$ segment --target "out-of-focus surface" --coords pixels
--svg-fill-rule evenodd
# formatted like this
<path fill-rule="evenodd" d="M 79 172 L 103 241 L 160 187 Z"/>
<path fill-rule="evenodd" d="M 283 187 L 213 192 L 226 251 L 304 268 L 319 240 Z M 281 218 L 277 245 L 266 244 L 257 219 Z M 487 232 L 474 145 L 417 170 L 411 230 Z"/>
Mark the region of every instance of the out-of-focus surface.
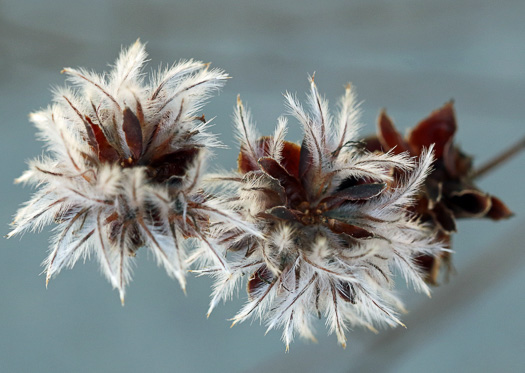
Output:
<path fill-rule="evenodd" d="M 50 87 L 64 84 L 59 72 L 63 66 L 83 66 L 102 72 L 116 57 L 120 49 L 138 38 L 147 42 L 151 69 L 181 58 L 200 58 L 226 70 L 234 77 L 204 110 L 207 117 L 216 116 L 214 129 L 233 150 L 217 150 L 216 162 L 224 168 L 235 168 L 236 145 L 231 134 L 231 114 L 237 92 L 251 108 L 261 133 L 269 133 L 284 110 L 282 93 L 287 90 L 303 94 L 308 88 L 306 74 L 316 72 L 316 83 L 333 104 L 351 80 L 363 102 L 363 135 L 374 131 L 376 114 L 384 106 L 404 130 L 452 97 L 455 101 L 459 125 L 458 141 L 480 164 L 525 133 L 525 4 L 522 0 L 442 1 L 276 1 L 242 2 L 209 0 L 180 3 L 165 1 L 81 1 L 0 0 L 0 74 L 1 224 L 5 235 L 13 213 L 32 191 L 11 183 L 26 168 L 25 161 L 42 153 L 26 114 L 47 105 L 51 98 Z M 359 329 L 349 333 L 348 349 L 342 350 L 319 321 L 317 344 L 297 340 L 286 355 L 278 331 L 264 336 L 264 326 L 244 324 L 230 329 L 228 320 L 242 304 L 242 299 L 221 306 L 206 320 L 210 280 L 190 278 L 187 297 L 144 252 L 140 252 L 133 282 L 128 289 L 125 308 L 93 262 L 80 263 L 72 270 L 65 270 L 45 288 L 40 263 L 45 257 L 50 230 L 0 242 L 0 372 L 202 372 L 236 372 L 301 371 L 466 372 L 519 371 L 525 364 L 523 308 L 525 304 L 524 165 L 523 155 L 480 181 L 481 188 L 502 198 L 517 214 L 512 220 L 496 223 L 488 221 L 461 222 L 454 243 L 457 274 L 435 291 L 432 299 L 403 290 L 409 312 L 403 319 L 409 328 L 373 334 Z M 299 126 L 293 124 L 288 139 L 300 140 Z"/>

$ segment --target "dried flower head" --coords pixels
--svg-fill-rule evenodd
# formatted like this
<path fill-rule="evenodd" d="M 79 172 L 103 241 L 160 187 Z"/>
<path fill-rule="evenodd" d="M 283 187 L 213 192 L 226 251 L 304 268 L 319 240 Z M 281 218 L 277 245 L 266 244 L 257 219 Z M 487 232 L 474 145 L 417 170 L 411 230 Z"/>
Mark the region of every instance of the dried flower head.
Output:
<path fill-rule="evenodd" d="M 446 246 L 450 248 L 450 235 L 456 231 L 456 218 L 480 218 L 484 217 L 497 220 L 509 217 L 513 214 L 501 200 L 479 190 L 474 183 L 474 173 L 471 157 L 464 154 L 454 142 L 454 137 L 457 127 L 453 102 L 449 102 L 433 112 L 410 131 L 406 137 L 402 137 L 385 111 L 381 112 L 378 121 L 378 135 L 365 140 L 369 151 L 390 152 L 396 154 L 407 152 L 414 156 L 420 155 L 429 144 L 434 144 L 436 160 L 432 171 L 426 179 L 414 206 L 414 210 L 422 219 L 435 227 L 437 235 Z M 432 284 L 436 284 L 442 262 L 450 269 L 451 251 L 444 251 L 438 256 L 421 256 L 418 260 L 427 273 L 426 280 Z"/>
<path fill-rule="evenodd" d="M 259 138 L 249 115 L 239 99 L 235 116 L 241 147 L 238 163 L 238 172 L 227 177 L 217 175 L 213 180 L 223 180 L 233 189 L 232 206 L 264 234 L 264 239 L 238 230 L 217 228 L 228 251 L 228 261 L 232 273 L 225 273 L 219 268 L 209 267 L 201 271 L 217 278 L 210 307 L 210 312 L 220 300 L 229 297 L 245 274 L 250 275 L 247 284 L 248 302 L 234 318 L 234 324 L 254 315 L 267 322 L 268 330 L 283 326 L 283 339 L 288 348 L 295 330 L 304 337 L 314 338 L 311 324 L 314 317 L 325 316 L 331 332 L 335 332 L 343 347 L 346 340 L 344 332 L 348 325 L 362 325 L 374 330 L 374 325 L 402 325 L 395 313 L 403 307 L 393 292 L 393 270 L 399 270 L 419 291 L 429 292 L 414 261 L 415 256 L 434 253 L 440 249 L 425 226 L 419 223 L 408 209 L 430 169 L 433 158 L 429 147 L 417 160 L 406 154 L 375 154 L 367 151 L 356 141 L 358 112 L 350 85 L 346 90 L 336 120 L 329 115 L 327 101 L 320 96 L 312 78 L 307 112 L 293 95 L 285 94 L 290 113 L 303 125 L 304 139 L 301 145 L 285 141 L 286 119 L 280 118 L 274 136 Z"/>
<path fill-rule="evenodd" d="M 161 69 L 150 82 L 145 82 L 141 71 L 147 55 L 143 44 L 138 41 L 127 50 L 123 50 L 112 71 L 107 74 L 99 75 L 80 69 L 64 68 L 73 86 L 56 90 L 53 105 L 31 116 L 47 146 L 47 155 L 30 162 L 30 167 L 18 181 L 36 184 L 40 188 L 35 195 L 17 214 L 11 236 L 31 228 L 35 230 L 53 222 L 57 224 L 50 253 L 45 263 L 48 280 L 65 266 L 72 267 L 79 258 L 95 254 L 112 285 L 118 289 L 123 300 L 126 285 L 130 279 L 130 267 L 138 248 L 148 247 L 170 276 L 176 277 L 184 289 L 185 261 L 184 239 L 192 237 L 204 241 L 211 250 L 216 250 L 207 235 L 210 218 L 216 217 L 242 225 L 233 214 L 216 207 L 217 202 L 200 189 L 201 170 L 209 148 L 219 145 L 214 136 L 205 132 L 208 123 L 200 111 L 207 98 L 222 86 L 227 76 L 221 70 L 209 68 L 208 64 L 191 60 L 179 62 L 170 68 Z M 217 254 L 216 259 L 222 264 L 222 258 Z"/>

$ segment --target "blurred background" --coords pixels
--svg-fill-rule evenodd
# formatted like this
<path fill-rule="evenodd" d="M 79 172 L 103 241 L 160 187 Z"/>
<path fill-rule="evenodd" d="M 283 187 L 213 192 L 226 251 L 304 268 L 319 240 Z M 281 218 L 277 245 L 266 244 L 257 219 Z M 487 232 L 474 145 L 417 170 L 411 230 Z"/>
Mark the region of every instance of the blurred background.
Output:
<path fill-rule="evenodd" d="M 63 84 L 62 66 L 84 66 L 102 73 L 117 56 L 121 48 L 139 39 L 146 42 L 151 61 L 146 71 L 182 58 L 202 59 L 226 70 L 233 78 L 205 109 L 206 117 L 216 116 L 214 130 L 231 149 L 216 151 L 216 164 L 228 169 L 236 167 L 237 146 L 231 134 L 231 115 L 238 92 L 251 109 L 262 133 L 269 134 L 284 110 L 282 93 L 288 90 L 302 95 L 308 89 L 307 74 L 316 72 L 316 83 L 333 104 L 350 80 L 363 104 L 363 135 L 374 132 L 377 112 L 384 106 L 402 130 L 411 126 L 450 99 L 455 99 L 459 129 L 456 139 L 481 164 L 525 133 L 525 3 L 521 0 L 491 0 L 305 1 L 268 0 L 255 2 L 199 0 L 189 2 L 116 0 L 71 1 L 67 0 L 0 0 L 0 145 L 2 160 L 0 164 L 2 205 L 0 223 L 4 235 L 18 206 L 29 198 L 31 189 L 13 185 L 13 179 L 21 174 L 27 160 L 43 152 L 26 115 L 47 105 L 51 99 L 50 87 Z M 243 304 L 244 296 L 219 308 L 206 320 L 210 279 L 191 277 L 185 297 L 176 281 L 170 279 L 146 252 L 139 252 L 134 280 L 128 288 L 125 308 L 94 262 L 78 263 L 73 270 L 65 270 L 46 287 L 40 264 L 46 256 L 50 229 L 0 242 L 0 372 L 266 372 L 270 371 L 341 372 L 521 372 L 525 363 L 525 322 L 522 315 L 525 307 L 525 206 L 523 194 L 525 157 L 521 155 L 480 181 L 480 188 L 503 199 L 517 215 L 510 220 L 496 223 L 489 221 L 462 221 L 454 239 L 456 274 L 434 291 L 431 300 L 398 284 L 409 311 L 402 319 L 409 329 L 386 330 L 377 335 L 359 329 L 348 333 L 348 347 L 344 351 L 319 321 L 316 344 L 297 340 L 286 355 L 277 330 L 264 336 L 264 325 L 244 323 L 230 330 L 228 321 Z M 299 125 L 292 121 L 288 140 L 300 141 Z"/>

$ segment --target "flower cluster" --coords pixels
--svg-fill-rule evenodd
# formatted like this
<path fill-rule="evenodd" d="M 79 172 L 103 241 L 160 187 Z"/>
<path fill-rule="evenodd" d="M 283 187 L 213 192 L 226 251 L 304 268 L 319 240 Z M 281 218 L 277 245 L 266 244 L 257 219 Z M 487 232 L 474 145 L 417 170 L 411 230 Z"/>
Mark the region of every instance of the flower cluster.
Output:
<path fill-rule="evenodd" d="M 237 172 L 226 177 L 218 175 L 211 180 L 227 182 L 234 191 L 230 206 L 262 232 L 265 238 L 259 238 L 236 229 L 230 230 L 217 227 L 222 243 L 228 251 L 229 273 L 212 267 L 202 271 L 214 275 L 217 279 L 210 310 L 222 299 L 229 297 L 243 275 L 250 275 L 247 283 L 248 303 L 234 318 L 234 324 L 255 315 L 267 322 L 268 329 L 283 326 L 283 339 L 288 347 L 295 331 L 306 337 L 313 338 L 312 319 L 325 315 L 330 330 L 336 333 L 340 343 L 344 346 L 346 325 L 362 325 L 371 329 L 378 324 L 401 324 L 395 313 L 403 307 L 393 292 L 393 271 L 397 270 L 420 291 L 429 292 L 413 259 L 420 254 L 433 255 L 441 249 L 428 228 L 408 210 L 430 170 L 433 158 L 431 146 L 417 158 L 410 158 L 408 153 L 393 153 L 377 154 L 369 152 L 357 141 L 358 115 L 352 90 L 348 86 L 335 119 L 329 114 L 327 102 L 320 96 L 312 78 L 307 110 L 289 93 L 286 98 L 291 114 L 303 125 L 304 137 L 301 145 L 285 141 L 286 120 L 282 117 L 272 137 L 258 137 L 249 114 L 239 99 L 235 119 L 241 145 Z"/>
<path fill-rule="evenodd" d="M 479 218 L 484 217 L 496 220 L 510 217 L 512 213 L 500 199 L 480 191 L 474 184 L 475 173 L 472 166 L 472 159 L 464 154 L 454 142 L 454 137 L 457 127 L 453 102 L 448 102 L 442 107 L 434 111 L 411 130 L 405 138 L 400 135 L 390 118 L 385 111 L 381 112 L 378 121 L 377 136 L 370 137 L 365 140 L 368 150 L 381 153 L 390 152 L 397 154 L 409 153 L 414 156 L 420 155 L 426 147 L 434 143 L 436 159 L 433 166 L 433 170 L 426 179 L 417 198 L 417 204 L 412 208 L 420 217 L 435 228 L 435 234 L 443 243 L 446 247 L 451 248 L 450 235 L 457 230 L 456 223 L 456 218 Z M 422 256 L 418 258 L 420 265 L 427 273 L 426 280 L 432 284 L 436 284 L 442 262 L 450 269 L 451 251 L 447 250 L 436 256 Z"/>
<path fill-rule="evenodd" d="M 48 154 L 30 162 L 30 168 L 18 181 L 36 184 L 41 188 L 17 214 L 11 236 L 30 228 L 36 229 L 53 222 L 58 224 L 49 256 L 45 262 L 47 280 L 66 266 L 72 267 L 78 258 L 95 254 L 112 285 L 118 289 L 123 301 L 126 284 L 130 281 L 131 264 L 138 248 L 148 247 L 170 276 L 176 277 L 184 289 L 186 266 L 183 240 L 190 237 L 200 239 L 216 256 L 218 263 L 225 265 L 215 246 L 207 234 L 210 219 L 217 218 L 243 226 L 234 215 L 219 207 L 218 202 L 200 189 L 202 167 L 210 148 L 220 145 L 214 136 L 204 132 L 209 122 L 198 113 L 211 93 L 221 87 L 227 77 L 221 70 L 209 68 L 208 64 L 190 60 L 159 71 L 149 83 L 144 82 L 141 70 L 146 58 L 144 45 L 138 42 L 122 52 L 111 73 L 101 76 L 82 69 L 64 68 L 74 88 L 57 89 L 53 106 L 30 116 L 47 146 Z"/>
<path fill-rule="evenodd" d="M 72 87 L 56 89 L 54 104 L 30 116 L 47 148 L 45 155 L 30 162 L 29 169 L 17 181 L 38 186 L 36 194 L 17 213 L 10 236 L 55 223 L 56 228 L 46 265 L 46 283 L 64 267 L 72 267 L 78 259 L 94 254 L 112 285 L 118 289 L 123 302 L 136 251 L 147 247 L 170 276 L 177 278 L 184 290 L 187 266 L 198 263 L 196 272 L 213 276 L 215 281 L 209 312 L 238 289 L 245 281 L 248 301 L 233 319 L 235 324 L 254 316 L 267 323 L 268 330 L 282 326 L 287 349 L 295 334 L 314 339 L 313 320 L 324 316 L 329 330 L 336 333 L 339 343 L 345 346 L 347 326 L 361 325 L 374 331 L 377 326 L 402 324 L 396 315 L 404 308 L 394 292 L 394 273 L 399 273 L 418 290 L 429 294 L 427 283 L 435 283 L 440 263 L 450 259 L 450 234 L 456 230 L 455 219 L 463 217 L 487 217 L 497 220 L 512 215 L 502 201 L 475 188 L 471 160 L 453 144 L 456 122 L 451 102 L 434 112 L 403 139 L 385 112 L 380 114 L 378 135 L 359 141 L 359 109 L 352 89 L 348 85 L 335 116 L 330 115 L 328 103 L 319 93 L 312 77 L 307 110 L 291 93 L 285 96 L 289 112 L 302 126 L 304 137 L 301 144 L 286 141 L 287 119 L 281 116 L 273 136 L 259 136 L 249 113 L 239 98 L 234 118 L 240 146 L 237 171 L 204 176 L 204 164 L 212 148 L 222 146 L 215 136 L 206 132 L 209 122 L 200 112 L 205 102 L 228 78 L 224 72 L 192 59 L 158 71 L 149 82 L 141 71 L 146 60 L 145 46 L 138 41 L 128 49 L 123 50 L 112 71 L 101 76 L 83 69 L 64 68 Z M 198 242 L 198 248 L 188 257 L 187 239 Z"/>

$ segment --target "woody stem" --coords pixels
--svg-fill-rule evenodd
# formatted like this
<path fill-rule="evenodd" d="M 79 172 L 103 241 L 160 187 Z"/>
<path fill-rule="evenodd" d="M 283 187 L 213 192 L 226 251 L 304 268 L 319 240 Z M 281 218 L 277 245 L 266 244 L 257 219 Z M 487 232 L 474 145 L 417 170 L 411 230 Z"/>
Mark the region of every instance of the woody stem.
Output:
<path fill-rule="evenodd" d="M 525 136 L 523 138 L 503 152 L 487 162 L 483 165 L 477 169 L 473 171 L 471 175 L 472 179 L 478 178 L 495 168 L 509 160 L 516 155 L 521 151 L 525 149 Z"/>

